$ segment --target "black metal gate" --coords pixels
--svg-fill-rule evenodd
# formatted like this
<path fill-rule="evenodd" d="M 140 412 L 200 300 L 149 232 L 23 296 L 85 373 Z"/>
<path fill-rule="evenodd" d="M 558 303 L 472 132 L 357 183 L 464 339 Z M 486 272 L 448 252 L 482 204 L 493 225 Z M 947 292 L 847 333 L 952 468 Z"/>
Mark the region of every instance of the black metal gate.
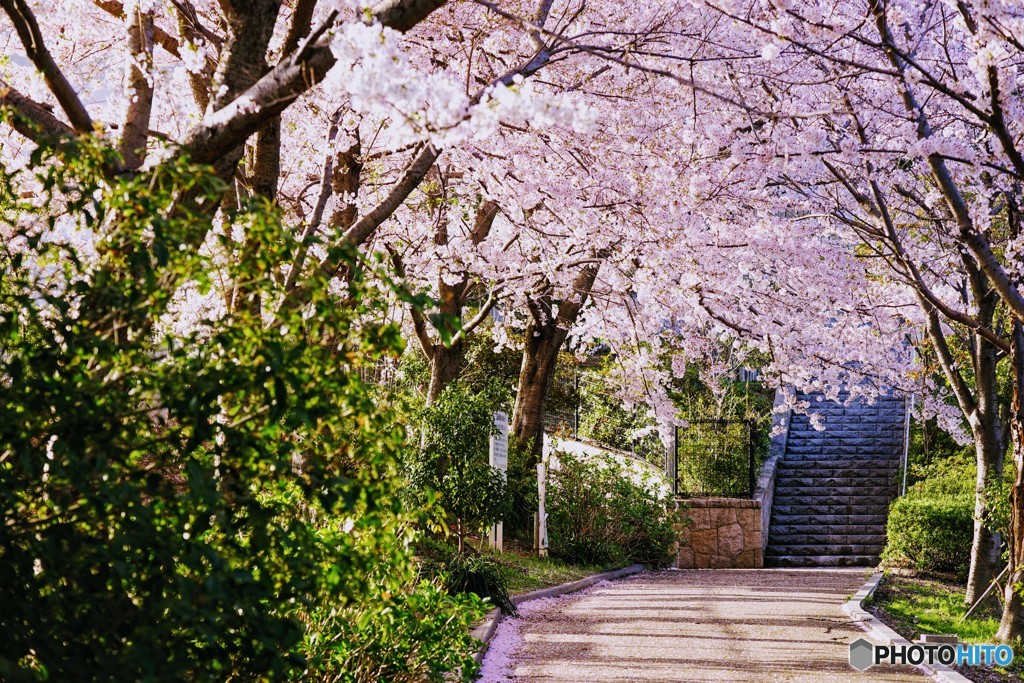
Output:
<path fill-rule="evenodd" d="M 690 419 L 687 427 L 676 427 L 674 454 L 674 481 L 676 494 L 682 497 L 694 498 L 715 497 L 746 498 L 752 497 L 755 490 L 758 470 L 756 440 L 756 424 L 755 420 L 721 419 Z"/>

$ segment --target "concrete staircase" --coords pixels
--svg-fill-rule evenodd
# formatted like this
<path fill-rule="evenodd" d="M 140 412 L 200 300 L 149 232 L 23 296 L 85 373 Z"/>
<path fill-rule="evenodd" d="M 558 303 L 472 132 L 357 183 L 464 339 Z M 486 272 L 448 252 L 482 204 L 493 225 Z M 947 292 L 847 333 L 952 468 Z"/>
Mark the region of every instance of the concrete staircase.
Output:
<path fill-rule="evenodd" d="M 903 398 L 880 397 L 871 405 L 860 399 L 847 407 L 817 395 L 801 395 L 801 399 L 811 401 L 811 411 L 824 417 L 825 431 L 814 430 L 807 416 L 795 414 L 791 417 L 785 455 L 778 464 L 767 547 L 764 562 L 767 567 L 844 566 L 876 566 L 885 542 L 885 526 L 889 504 L 896 495 L 903 448 L 905 409 Z"/>

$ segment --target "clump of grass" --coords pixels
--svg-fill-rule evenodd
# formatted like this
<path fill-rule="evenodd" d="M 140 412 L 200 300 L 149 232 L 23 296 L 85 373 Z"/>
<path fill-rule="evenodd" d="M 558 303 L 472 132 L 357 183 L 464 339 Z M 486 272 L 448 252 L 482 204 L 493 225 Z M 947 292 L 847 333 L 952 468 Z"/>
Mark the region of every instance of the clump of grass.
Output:
<path fill-rule="evenodd" d="M 550 557 L 542 558 L 518 553 L 514 551 L 492 554 L 505 578 L 510 592 L 516 594 L 534 591 L 571 582 L 605 571 L 619 567 L 622 564 L 590 565 L 570 565 L 559 559 Z"/>
<path fill-rule="evenodd" d="M 505 583 L 505 579 L 496 562 L 489 557 L 461 554 L 452 558 L 443 569 L 441 576 L 446 589 L 452 593 L 469 592 L 491 600 L 492 604 L 501 609 L 503 614 L 517 616 L 518 612 L 510 596 Z"/>

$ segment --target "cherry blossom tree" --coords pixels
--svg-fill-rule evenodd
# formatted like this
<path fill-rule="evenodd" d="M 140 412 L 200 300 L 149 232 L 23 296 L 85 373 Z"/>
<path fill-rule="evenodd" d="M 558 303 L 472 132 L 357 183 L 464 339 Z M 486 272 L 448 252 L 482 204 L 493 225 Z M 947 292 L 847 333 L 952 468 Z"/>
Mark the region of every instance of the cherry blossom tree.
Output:
<path fill-rule="evenodd" d="M 719 136 L 717 153 L 708 154 L 703 182 L 732 196 L 731 206 L 768 206 L 780 229 L 809 235 L 827 226 L 855 242 L 864 260 L 880 261 L 887 273 L 874 272 L 906 290 L 902 301 L 913 303 L 918 312 L 904 314 L 921 322 L 935 348 L 959 406 L 976 437 L 980 483 L 999 466 L 1001 429 L 992 380 L 999 357 L 1009 356 L 1015 379 L 1010 423 L 1017 478 L 1011 497 L 1011 573 L 999 637 L 1008 640 L 1021 636 L 1021 568 L 1024 561 L 1024 482 L 1022 478 L 1021 368 L 1021 302 L 1018 258 L 1021 157 L 1019 146 L 1021 116 L 1016 77 L 1021 61 L 1022 13 L 1013 3 L 866 2 L 852 3 L 703 3 L 700 9 L 711 16 L 699 83 L 716 92 L 730 140 Z M 974 394 L 949 351 L 948 336 L 958 328 L 972 335 Z M 975 590 L 984 578 L 976 566 L 971 580 Z"/>

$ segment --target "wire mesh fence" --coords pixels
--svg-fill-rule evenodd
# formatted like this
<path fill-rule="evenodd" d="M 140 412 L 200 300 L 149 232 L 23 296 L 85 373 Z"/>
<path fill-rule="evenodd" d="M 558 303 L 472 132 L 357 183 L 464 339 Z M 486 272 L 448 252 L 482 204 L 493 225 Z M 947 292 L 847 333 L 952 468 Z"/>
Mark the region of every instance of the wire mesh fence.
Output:
<path fill-rule="evenodd" d="M 681 497 L 693 498 L 714 497 L 752 498 L 756 485 L 756 478 L 763 456 L 762 449 L 758 447 L 756 421 L 744 419 L 694 419 L 688 421 L 688 426 L 675 428 L 674 466 L 676 493 Z"/>

